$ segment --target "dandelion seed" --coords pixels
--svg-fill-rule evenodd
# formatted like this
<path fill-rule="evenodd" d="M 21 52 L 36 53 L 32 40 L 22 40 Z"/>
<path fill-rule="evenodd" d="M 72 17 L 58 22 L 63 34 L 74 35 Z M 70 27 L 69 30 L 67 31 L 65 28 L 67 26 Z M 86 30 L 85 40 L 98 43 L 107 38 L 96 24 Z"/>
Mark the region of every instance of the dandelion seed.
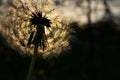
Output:
<path fill-rule="evenodd" d="M 6 10 L 9 14 L 8 13 L 5 17 L 6 19 L 4 22 L 8 23 L 1 26 L 8 26 L 7 29 L 9 29 L 6 39 L 9 37 L 10 38 L 12 38 L 13 39 L 8 41 L 9 45 L 11 45 L 14 49 L 19 50 L 21 51 L 19 52 L 30 55 L 33 54 L 34 46 L 37 45 L 38 45 L 38 54 L 42 54 L 44 58 L 46 56 L 54 53 L 55 54 L 59 54 L 62 50 L 64 46 L 64 50 L 65 49 L 69 46 L 68 39 L 65 37 L 68 36 L 67 27 L 68 24 L 63 24 L 62 21 L 55 10 L 56 9 L 52 6 L 55 4 L 50 3 L 53 1 L 47 0 L 13 0 L 11 1 L 12 5 L 9 5 L 7 9 Z M 12 42 L 13 44 L 10 43 Z M 17 46 L 17 49 L 16 48 Z"/>

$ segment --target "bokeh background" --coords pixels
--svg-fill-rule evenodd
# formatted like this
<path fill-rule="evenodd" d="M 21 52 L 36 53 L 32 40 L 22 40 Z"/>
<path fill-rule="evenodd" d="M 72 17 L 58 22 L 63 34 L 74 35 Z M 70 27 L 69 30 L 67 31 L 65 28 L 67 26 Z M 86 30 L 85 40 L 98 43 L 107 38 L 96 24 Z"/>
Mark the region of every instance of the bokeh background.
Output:
<path fill-rule="evenodd" d="M 61 52 L 61 54 L 57 57 L 49 57 L 45 59 L 41 58 L 38 58 L 35 67 L 32 77 L 32 80 L 120 80 L 120 63 L 119 65 L 120 57 L 120 4 L 120 0 L 54 0 L 55 6 L 57 8 L 60 17 L 69 17 L 71 21 L 70 22 L 68 31 L 69 31 L 71 38 L 69 39 L 71 48 L 70 50 Z M 29 65 L 31 60 L 31 56 L 24 56 L 19 54 L 20 52 L 15 50 L 8 46 L 7 42 L 6 42 L 4 34 L 0 33 L 0 80 L 25 80 L 28 72 Z M 4 15 L 4 6 L 5 4 L 9 5 L 11 0 L 0 0 L 0 15 Z M 5 27 L 1 25 L 0 26 L 0 30 L 1 32 L 1 27 Z"/>

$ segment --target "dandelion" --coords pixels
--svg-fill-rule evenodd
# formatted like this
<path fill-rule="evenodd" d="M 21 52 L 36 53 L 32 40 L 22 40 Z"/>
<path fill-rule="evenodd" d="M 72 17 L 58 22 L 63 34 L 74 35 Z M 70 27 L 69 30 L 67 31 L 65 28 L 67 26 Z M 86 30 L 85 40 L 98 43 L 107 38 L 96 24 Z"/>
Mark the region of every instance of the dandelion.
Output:
<path fill-rule="evenodd" d="M 4 27 L 4 36 L 6 33 L 6 38 L 11 47 L 15 49 L 15 50 L 19 50 L 20 53 L 22 53 L 22 55 L 32 55 L 34 52 L 34 47 L 37 46 L 38 46 L 38 54 L 42 55 L 44 58 L 48 56 L 49 55 L 59 55 L 61 51 L 66 49 L 68 47 L 68 43 L 67 36 L 68 36 L 67 27 L 68 23 L 66 22 L 63 23 L 61 18 L 57 15 L 57 12 L 54 6 L 54 5 L 51 0 L 11 0 L 10 5 L 9 3 L 7 10 L 6 8 L 7 14 L 4 19 L 5 19 L 3 23 L 5 24 L 2 26 L 7 26 L 6 28 Z M 6 32 L 5 30 L 7 30 L 7 34 Z"/>
<path fill-rule="evenodd" d="M 30 77 L 34 67 L 37 55 L 39 55 L 45 58 L 46 57 L 49 55 L 53 55 L 58 54 L 63 50 L 65 50 L 68 46 L 68 42 L 67 37 L 68 33 L 67 30 L 67 26 L 68 24 L 64 22 L 65 23 L 62 23 L 62 19 L 59 18 L 59 16 L 57 16 L 57 13 L 53 7 L 53 3 L 49 0 L 11 0 L 10 2 L 9 0 L 9 5 L 7 5 L 7 9 L 5 10 L 9 13 L 3 17 L 2 24 L 3 28 L 2 32 L 8 41 L 8 44 L 12 46 L 11 47 L 17 50 L 19 50 L 19 52 L 26 54 L 31 55 L 33 54 L 29 70 L 26 80 L 30 80 Z"/>

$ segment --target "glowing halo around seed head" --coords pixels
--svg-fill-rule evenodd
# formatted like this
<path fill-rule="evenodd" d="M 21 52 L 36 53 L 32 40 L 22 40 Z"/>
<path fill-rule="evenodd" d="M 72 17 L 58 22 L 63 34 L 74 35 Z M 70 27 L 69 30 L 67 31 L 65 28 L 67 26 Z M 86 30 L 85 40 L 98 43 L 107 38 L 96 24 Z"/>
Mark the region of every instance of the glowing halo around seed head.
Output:
<path fill-rule="evenodd" d="M 55 12 L 55 8 L 51 5 L 53 5 L 51 1 L 49 0 L 12 0 L 12 5 L 11 5 L 7 8 L 8 14 L 4 17 L 7 17 L 5 21 L 3 22 L 7 22 L 6 26 L 9 26 L 6 29 L 8 33 L 6 33 L 6 39 L 10 46 L 16 50 L 17 50 L 23 54 L 24 55 L 29 55 L 33 54 L 34 49 L 34 45 L 32 44 L 28 47 L 26 46 L 28 42 L 29 37 L 32 32 L 36 32 L 36 25 L 40 23 L 41 24 L 45 26 L 45 32 L 47 40 L 46 43 L 47 47 L 43 51 L 40 46 L 38 49 L 38 54 L 42 54 L 44 58 L 45 57 L 48 55 L 59 55 L 62 50 L 66 50 L 67 49 L 69 45 L 68 40 L 68 35 L 67 28 L 68 24 L 67 22 L 63 24 L 62 21 L 62 19 L 58 16 L 56 10 Z M 49 24 L 45 25 L 44 25 L 45 23 L 48 19 Z M 33 18 L 37 18 L 37 20 L 35 21 L 31 21 L 36 19 Z M 38 19 L 41 17 L 42 19 Z M 43 19 L 44 17 L 46 19 Z"/>

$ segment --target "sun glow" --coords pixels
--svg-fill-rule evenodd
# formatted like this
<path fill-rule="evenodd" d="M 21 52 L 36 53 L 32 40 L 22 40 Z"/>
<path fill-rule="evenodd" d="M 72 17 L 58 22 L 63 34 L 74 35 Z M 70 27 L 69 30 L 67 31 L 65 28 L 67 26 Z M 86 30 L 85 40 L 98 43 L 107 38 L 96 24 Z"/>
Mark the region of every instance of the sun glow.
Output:
<path fill-rule="evenodd" d="M 44 20 L 40 21 L 34 21 L 34 24 L 37 22 L 39 22 L 36 24 L 42 23 L 45 29 L 45 33 L 47 40 L 46 38 L 45 45 L 47 46 L 44 50 L 40 48 L 42 47 L 40 46 L 39 45 L 38 52 L 39 54 L 43 54 L 44 57 L 51 54 L 60 54 L 60 53 L 63 49 L 65 50 L 68 46 L 69 45 L 68 40 L 67 38 L 68 34 L 67 30 L 68 22 L 64 23 L 62 23 L 62 19 L 58 16 L 56 10 L 55 12 L 55 8 L 51 5 L 55 5 L 51 2 L 51 0 L 47 1 L 49 0 L 12 0 L 12 4 L 8 6 L 8 7 L 6 11 L 7 15 L 3 18 L 7 18 L 7 19 L 3 21 L 7 23 L 8 24 L 2 25 L 4 28 L 4 30 L 8 30 L 6 34 L 5 32 L 3 33 L 7 35 L 5 37 L 8 42 L 10 46 L 16 50 L 19 50 L 23 55 L 26 54 L 30 55 L 33 54 L 34 46 L 32 43 L 30 46 L 27 46 L 28 41 L 30 36 L 30 33 L 31 35 L 33 31 L 35 36 L 36 30 L 36 26 L 34 25 L 31 25 L 31 19 L 34 13 L 37 17 L 38 14 L 35 12 L 41 12 L 42 17 L 47 19 L 50 20 L 50 26 L 48 27 L 43 21 Z M 5 28 L 4 26 L 9 26 Z"/>

